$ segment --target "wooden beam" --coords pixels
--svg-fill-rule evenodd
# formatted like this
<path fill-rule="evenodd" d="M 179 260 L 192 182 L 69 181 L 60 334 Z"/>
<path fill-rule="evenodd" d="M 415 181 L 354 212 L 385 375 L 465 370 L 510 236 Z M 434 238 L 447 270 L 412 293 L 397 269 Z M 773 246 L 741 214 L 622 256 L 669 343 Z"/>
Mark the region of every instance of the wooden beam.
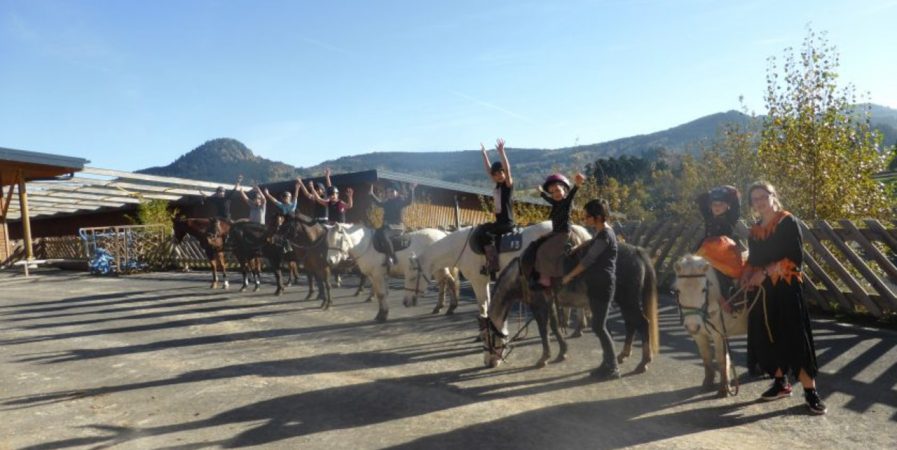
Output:
<path fill-rule="evenodd" d="M 201 187 L 210 189 L 214 189 L 227 183 L 216 183 L 194 180 L 172 177 L 168 177 L 140 174 L 122 171 L 89 167 L 85 167 L 81 173 L 113 177 L 132 180 L 158 182 L 173 185 L 179 185 L 193 187 Z"/>
<path fill-rule="evenodd" d="M 34 259 L 29 216 L 26 185 L 24 175 L 20 169 L 18 172 L 18 185 L 21 222 L 23 230 L 23 238 L 25 246 L 26 260 L 31 260 Z M 26 277 L 27 275 L 27 261 L 26 262 Z"/>

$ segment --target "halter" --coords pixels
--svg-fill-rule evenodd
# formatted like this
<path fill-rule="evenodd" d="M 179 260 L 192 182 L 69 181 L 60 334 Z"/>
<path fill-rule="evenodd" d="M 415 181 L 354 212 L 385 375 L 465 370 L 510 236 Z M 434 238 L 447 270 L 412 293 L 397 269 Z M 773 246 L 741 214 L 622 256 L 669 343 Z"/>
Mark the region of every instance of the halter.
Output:
<path fill-rule="evenodd" d="M 709 300 L 708 279 L 706 273 L 701 274 L 687 275 L 676 275 L 676 279 L 685 278 L 703 278 L 704 280 L 702 291 L 704 295 L 704 300 L 701 307 L 689 307 L 682 305 L 679 296 L 679 290 L 675 288 L 674 293 L 676 296 L 677 305 L 680 313 L 680 322 L 684 325 L 684 318 L 691 315 L 695 315 L 699 316 L 704 324 L 709 323 L 707 322 L 709 311 Z"/>

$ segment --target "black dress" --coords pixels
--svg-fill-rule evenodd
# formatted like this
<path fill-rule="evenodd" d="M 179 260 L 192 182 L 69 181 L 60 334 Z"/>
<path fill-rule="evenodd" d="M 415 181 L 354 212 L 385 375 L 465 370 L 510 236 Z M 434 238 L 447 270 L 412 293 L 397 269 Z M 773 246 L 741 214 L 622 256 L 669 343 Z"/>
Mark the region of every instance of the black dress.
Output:
<path fill-rule="evenodd" d="M 751 229 L 749 241 L 748 271 L 766 271 L 767 275 L 762 284 L 765 293 L 751 311 L 748 320 L 748 346 L 762 369 L 771 375 L 779 368 L 784 374 L 791 373 L 796 377 L 802 368 L 810 377 L 815 378 L 818 370 L 814 344 L 807 306 L 802 291 L 802 236 L 798 220 L 787 211 L 781 211 L 766 227 L 757 222 Z M 749 297 L 753 298 L 754 292 Z"/>

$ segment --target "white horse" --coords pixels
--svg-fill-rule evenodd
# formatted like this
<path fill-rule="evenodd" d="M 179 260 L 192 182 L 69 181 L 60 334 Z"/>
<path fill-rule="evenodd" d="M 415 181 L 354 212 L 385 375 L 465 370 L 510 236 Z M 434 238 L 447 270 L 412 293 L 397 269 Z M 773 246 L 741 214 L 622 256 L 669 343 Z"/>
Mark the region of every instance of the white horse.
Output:
<path fill-rule="evenodd" d="M 718 392 L 722 397 L 730 393 L 731 373 L 731 362 L 727 347 L 726 340 L 729 336 L 743 335 L 747 334 L 747 324 L 748 308 L 736 315 L 720 307 L 723 297 L 716 273 L 706 259 L 693 255 L 686 255 L 674 264 L 676 276 L 674 286 L 683 320 L 683 324 L 696 343 L 703 362 L 705 373 L 703 385 L 707 389 L 714 385 L 715 371 L 713 364 L 713 355 L 710 345 L 712 340 L 715 351 L 716 360 L 721 377 L 721 382 Z"/>
<path fill-rule="evenodd" d="M 444 267 L 457 267 L 463 275 L 471 284 L 477 299 L 480 317 L 487 317 L 490 298 L 489 284 L 491 276 L 480 272 L 485 263 L 485 256 L 474 252 L 471 248 L 471 242 L 474 237 L 475 227 L 464 227 L 438 241 L 423 251 L 418 252 L 405 276 L 405 286 L 406 292 L 404 302 L 407 304 L 413 302 L 422 276 L 434 275 Z M 546 221 L 523 228 L 522 244 L 518 250 L 499 254 L 499 263 L 501 270 L 512 260 L 517 257 L 534 241 L 551 231 L 551 221 Z M 584 241 L 591 238 L 590 234 L 582 227 L 574 225 L 572 232 L 578 234 Z"/>
<path fill-rule="evenodd" d="M 396 263 L 388 270 L 385 264 L 385 255 L 375 250 L 373 243 L 375 230 L 359 224 L 351 225 L 339 224 L 329 229 L 327 236 L 328 251 L 326 260 L 331 267 L 351 257 L 355 260 L 361 272 L 371 280 L 373 293 L 377 298 L 380 310 L 374 320 L 382 322 L 387 320 L 389 308 L 386 298 L 388 291 L 388 276 L 402 277 L 407 273 L 410 263 L 410 256 L 421 252 L 432 244 L 448 236 L 444 231 L 430 228 L 407 233 L 411 240 L 409 247 L 396 253 Z M 444 297 L 447 286 L 451 287 L 451 293 L 455 293 L 455 280 L 448 267 L 443 267 L 434 276 L 440 287 L 440 301 L 444 303 Z"/>

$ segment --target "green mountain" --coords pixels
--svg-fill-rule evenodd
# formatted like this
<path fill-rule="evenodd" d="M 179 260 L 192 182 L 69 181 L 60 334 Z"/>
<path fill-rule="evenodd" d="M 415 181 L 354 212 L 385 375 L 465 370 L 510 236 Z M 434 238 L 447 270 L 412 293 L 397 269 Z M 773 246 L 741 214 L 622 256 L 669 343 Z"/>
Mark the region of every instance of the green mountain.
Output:
<path fill-rule="evenodd" d="M 284 163 L 270 160 L 257 156 L 241 142 L 231 138 L 218 138 L 206 142 L 200 146 L 183 155 L 167 166 L 146 168 L 136 172 L 155 175 L 177 177 L 218 182 L 231 185 L 235 182 L 238 175 L 242 174 L 247 184 L 253 181 L 264 182 L 294 178 L 296 171 L 294 167 Z"/>
<path fill-rule="evenodd" d="M 209 141 L 182 156 L 167 166 L 144 169 L 138 172 L 213 181 L 229 184 L 233 183 L 239 173 L 248 181 L 267 182 L 290 179 L 297 175 L 314 176 L 322 174 L 325 167 L 330 167 L 336 173 L 354 172 L 375 169 L 386 170 L 472 185 L 484 185 L 489 182 L 484 175 L 479 150 L 465 150 L 441 152 L 378 152 L 348 156 L 326 161 L 311 167 L 299 168 L 257 156 L 241 142 L 233 139 L 222 138 Z M 733 123 L 744 125 L 755 119 L 735 110 L 706 116 L 666 130 L 600 143 L 553 149 L 508 148 L 515 179 L 526 185 L 532 185 L 550 172 L 582 170 L 586 164 L 605 157 L 636 156 L 653 158 L 662 153 L 679 154 L 696 150 L 700 142 L 713 139 L 725 124 Z M 883 134 L 884 145 L 891 147 L 897 140 L 897 110 L 877 105 L 871 105 L 872 125 Z"/>

